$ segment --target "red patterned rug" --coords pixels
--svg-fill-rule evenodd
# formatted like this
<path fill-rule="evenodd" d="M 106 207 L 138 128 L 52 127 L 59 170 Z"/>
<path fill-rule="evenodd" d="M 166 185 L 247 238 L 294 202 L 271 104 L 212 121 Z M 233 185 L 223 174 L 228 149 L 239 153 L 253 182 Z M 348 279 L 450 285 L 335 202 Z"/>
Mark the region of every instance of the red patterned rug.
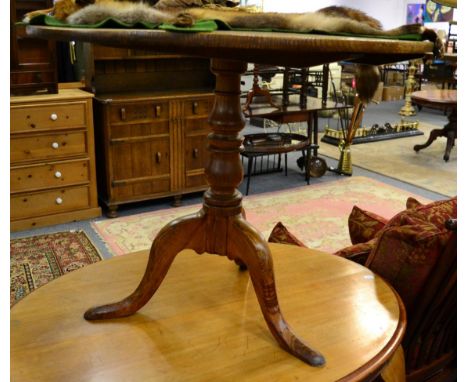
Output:
<path fill-rule="evenodd" d="M 103 259 L 83 231 L 75 232 L 61 232 L 10 240 L 10 307 L 34 290 L 60 276 Z"/>
<path fill-rule="evenodd" d="M 333 252 L 350 244 L 348 232 L 347 220 L 354 204 L 387 218 L 405 209 L 406 199 L 411 196 L 426 204 L 429 200 L 369 178 L 354 176 L 320 184 L 315 184 L 268 193 L 246 196 L 243 203 L 248 219 L 267 238 L 275 224 L 280 221 L 296 236 L 309 247 L 329 252 Z M 185 215 L 200 210 L 201 204 L 184 207 L 174 208 L 93 222 L 92 226 L 98 233 L 114 255 L 121 255 L 149 248 L 155 236 L 166 223 Z"/>

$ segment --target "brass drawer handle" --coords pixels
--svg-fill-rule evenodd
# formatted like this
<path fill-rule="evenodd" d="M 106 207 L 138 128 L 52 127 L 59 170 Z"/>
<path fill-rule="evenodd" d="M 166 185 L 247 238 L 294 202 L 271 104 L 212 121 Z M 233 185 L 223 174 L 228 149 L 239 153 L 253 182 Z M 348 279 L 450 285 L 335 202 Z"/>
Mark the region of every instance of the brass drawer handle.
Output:
<path fill-rule="evenodd" d="M 199 150 L 196 148 L 194 148 L 193 151 L 193 158 L 195 158 L 195 159 L 199 157 Z"/>
<path fill-rule="evenodd" d="M 54 149 L 58 149 L 59 147 L 59 143 L 57 142 L 53 142 L 51 145 L 52 148 Z"/>
<path fill-rule="evenodd" d="M 159 164 L 161 163 L 161 157 L 162 157 L 160 152 L 157 152 L 155 156 L 156 163 Z"/>
<path fill-rule="evenodd" d="M 156 116 L 158 119 L 161 115 L 161 106 L 159 105 L 157 105 L 155 109 L 156 111 Z"/>
<path fill-rule="evenodd" d="M 56 113 L 52 113 L 50 116 L 50 118 L 52 121 L 56 121 L 58 119 L 58 115 Z"/>
<path fill-rule="evenodd" d="M 63 199 L 61 197 L 57 197 L 55 200 L 56 204 L 61 205 L 63 203 Z"/>
<path fill-rule="evenodd" d="M 193 114 L 198 114 L 198 111 L 199 103 L 195 101 L 192 104 L 192 110 Z"/>
<path fill-rule="evenodd" d="M 121 108 L 120 111 L 121 120 L 126 120 L 126 110 L 125 108 Z"/>
<path fill-rule="evenodd" d="M 58 179 L 62 177 L 62 173 L 60 171 L 56 171 L 54 175 L 56 179 L 57 177 Z"/>

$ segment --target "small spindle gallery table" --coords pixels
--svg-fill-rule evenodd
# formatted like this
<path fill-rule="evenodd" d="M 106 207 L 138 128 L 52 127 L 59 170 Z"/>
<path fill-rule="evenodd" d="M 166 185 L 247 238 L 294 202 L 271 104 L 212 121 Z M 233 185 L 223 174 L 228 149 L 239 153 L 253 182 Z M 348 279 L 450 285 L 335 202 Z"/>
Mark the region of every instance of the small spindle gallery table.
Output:
<path fill-rule="evenodd" d="M 324 367 L 313 368 L 281 350 L 263 324 L 254 289 L 247 272 L 239 272 L 234 265 L 217 256 L 206 256 L 202 259 L 192 251 L 185 250 L 176 258 L 163 284 L 150 302 L 132 317 L 98 323 L 82 319 L 82 313 L 90 304 L 123 297 L 132 290 L 143 274 L 148 257 L 148 251 L 120 256 L 91 265 L 61 277 L 40 288 L 17 303 L 11 310 L 11 377 L 14 382 L 44 381 L 51 382 L 104 381 L 194 381 L 362 381 L 374 378 L 388 362 L 402 338 L 406 322 L 401 300 L 385 282 L 366 268 L 337 256 L 294 246 L 273 244 L 269 247 L 278 270 L 277 287 L 284 311 L 304 339 L 319 347 L 328 361 Z"/>
<path fill-rule="evenodd" d="M 163 52 L 206 57 L 211 59 L 211 69 L 216 76 L 215 101 L 209 120 L 212 131 L 208 136 L 209 159 L 204 171 L 210 188 L 205 192 L 203 207 L 199 212 L 170 222 L 159 232 L 152 245 L 146 271 L 135 291 L 121 301 L 103 305 L 87 310 L 84 317 L 88 320 L 101 320 L 129 316 L 135 313 L 147 303 L 162 283 L 176 255 L 184 249 L 191 249 L 198 253 L 207 253 L 225 256 L 248 270 L 265 320 L 271 332 L 281 347 L 296 357 L 313 366 L 321 366 L 326 363 L 323 355 L 297 336 L 284 319 L 277 297 L 272 259 L 268 245 L 260 233 L 245 220 L 242 205 L 242 194 L 236 189 L 244 177 L 240 156 L 243 138 L 240 134 L 245 122 L 240 103 L 240 88 L 241 76 L 246 70 L 248 62 L 291 67 L 308 67 L 343 60 L 376 65 L 421 57 L 433 49 L 433 43 L 382 39 L 328 36 L 304 34 L 233 31 L 219 31 L 207 33 L 182 33 L 157 30 L 64 28 L 37 26 L 27 26 L 26 33 L 32 37 L 66 41 L 70 40 L 92 42 L 110 46 L 138 48 Z M 355 345 L 350 341 L 349 345 L 352 349 Z M 193 270 L 187 269 L 187 274 L 191 274 Z M 115 284 L 120 282 L 116 277 Z"/>
<path fill-rule="evenodd" d="M 417 91 L 411 94 L 411 102 L 417 105 L 447 111 L 449 111 L 448 122 L 442 129 L 433 129 L 430 133 L 428 140 L 423 144 L 415 145 L 414 149 L 416 152 L 429 146 L 439 137 L 447 137 L 447 142 L 443 160 L 448 161 L 457 136 L 457 90 L 449 89 L 434 89 L 432 90 L 425 90 Z"/>

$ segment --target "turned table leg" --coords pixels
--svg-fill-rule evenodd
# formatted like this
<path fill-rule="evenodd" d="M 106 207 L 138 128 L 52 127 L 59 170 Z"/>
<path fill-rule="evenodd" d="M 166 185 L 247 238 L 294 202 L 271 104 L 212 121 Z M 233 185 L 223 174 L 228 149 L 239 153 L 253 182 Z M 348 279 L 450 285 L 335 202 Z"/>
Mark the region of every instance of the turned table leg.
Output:
<path fill-rule="evenodd" d="M 450 155 L 451 151 L 455 143 L 455 141 L 457 137 L 457 110 L 455 107 L 451 112 L 448 118 L 449 120 L 448 124 L 444 126 L 445 134 L 447 138 L 446 150 L 445 151 L 443 159 L 448 162 Z"/>
<path fill-rule="evenodd" d="M 242 205 L 242 195 L 237 189 L 243 178 L 243 169 L 240 157 L 240 150 L 243 138 L 239 135 L 245 124 L 240 103 L 240 76 L 247 69 L 244 62 L 214 59 L 211 64 L 212 71 L 217 76 L 214 107 L 209 119 L 212 131 L 208 136 L 208 147 L 210 155 L 205 173 L 210 187 L 205 193 L 203 207 L 199 212 L 173 221 L 164 227 L 157 236 L 153 243 L 145 273 L 139 285 L 131 295 L 118 302 L 89 309 L 85 314 L 87 320 L 107 319 L 131 315 L 145 305 L 157 290 L 165 277 L 176 255 L 184 249 L 192 249 L 198 253 L 207 253 L 225 256 L 234 261 L 242 268 L 248 269 L 264 318 L 271 332 L 281 347 L 303 361 L 314 366 L 322 366 L 325 362 L 324 357 L 297 337 L 290 328 L 282 315 L 277 297 L 271 254 L 264 238 L 246 221 Z"/>

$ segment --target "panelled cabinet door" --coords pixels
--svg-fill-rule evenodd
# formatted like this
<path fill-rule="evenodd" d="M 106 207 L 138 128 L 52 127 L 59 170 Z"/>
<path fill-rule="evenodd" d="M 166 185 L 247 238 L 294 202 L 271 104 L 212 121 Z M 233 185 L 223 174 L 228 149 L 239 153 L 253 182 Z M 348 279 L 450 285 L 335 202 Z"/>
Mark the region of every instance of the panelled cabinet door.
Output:
<path fill-rule="evenodd" d="M 165 138 L 120 142 L 113 144 L 111 150 L 113 167 L 112 186 L 112 196 L 118 199 L 124 199 L 162 192 L 166 192 L 170 190 L 170 142 L 168 137 Z"/>

